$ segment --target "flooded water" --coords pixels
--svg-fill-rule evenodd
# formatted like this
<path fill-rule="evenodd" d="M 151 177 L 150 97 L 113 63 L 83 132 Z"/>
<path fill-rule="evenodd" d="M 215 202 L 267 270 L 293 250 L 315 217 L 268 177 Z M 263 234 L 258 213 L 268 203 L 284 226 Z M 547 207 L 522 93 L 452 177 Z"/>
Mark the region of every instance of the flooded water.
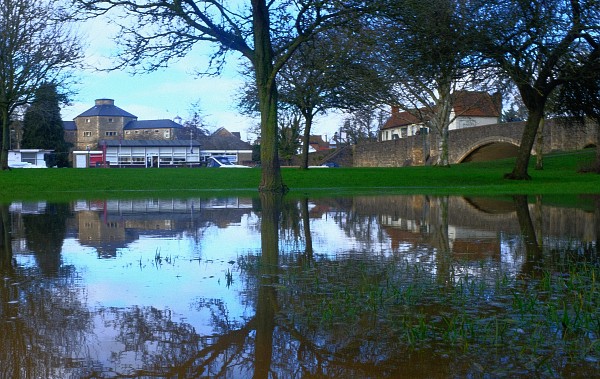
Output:
<path fill-rule="evenodd" d="M 108 200 L 55 204 L 43 202 L 0 205 L 0 378 L 361 378 L 598 377 L 600 370 L 600 295 L 598 245 L 600 238 L 600 198 L 476 198 L 409 196 L 285 199 L 263 195 L 259 198 Z"/>

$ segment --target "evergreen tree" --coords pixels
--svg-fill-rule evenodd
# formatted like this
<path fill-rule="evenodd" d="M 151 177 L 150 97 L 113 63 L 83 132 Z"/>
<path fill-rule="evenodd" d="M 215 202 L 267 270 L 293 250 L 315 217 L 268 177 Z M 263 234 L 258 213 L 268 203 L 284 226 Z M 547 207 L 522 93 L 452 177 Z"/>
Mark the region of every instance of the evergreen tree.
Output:
<path fill-rule="evenodd" d="M 34 99 L 25 114 L 23 124 L 23 131 L 22 148 L 32 148 L 54 150 L 54 152 L 47 157 L 47 163 L 49 167 L 57 166 L 64 167 L 68 167 L 68 155 L 69 147 L 64 138 L 64 130 L 59 107 L 60 96 L 57 92 L 55 84 L 45 83 L 40 86 L 35 92 Z"/>

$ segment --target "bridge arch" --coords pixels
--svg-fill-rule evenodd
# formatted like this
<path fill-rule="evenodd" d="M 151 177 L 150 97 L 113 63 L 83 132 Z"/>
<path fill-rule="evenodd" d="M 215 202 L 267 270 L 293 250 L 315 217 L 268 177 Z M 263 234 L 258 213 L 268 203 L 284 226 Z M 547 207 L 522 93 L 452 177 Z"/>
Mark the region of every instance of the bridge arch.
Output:
<path fill-rule="evenodd" d="M 491 160 L 512 157 L 516 156 L 520 145 L 520 140 L 505 136 L 490 136 L 479 140 L 473 144 L 465 147 L 457 156 L 455 163 L 460 163 L 472 161 L 478 161 Z"/>

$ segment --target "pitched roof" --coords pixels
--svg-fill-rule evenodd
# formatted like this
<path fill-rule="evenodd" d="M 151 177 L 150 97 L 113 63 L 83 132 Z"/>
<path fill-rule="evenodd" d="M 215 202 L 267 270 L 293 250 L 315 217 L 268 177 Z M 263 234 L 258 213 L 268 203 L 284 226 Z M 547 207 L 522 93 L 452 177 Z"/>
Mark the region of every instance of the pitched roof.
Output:
<path fill-rule="evenodd" d="M 453 93 L 454 111 L 457 116 L 486 117 L 499 117 L 501 113 L 501 99 L 499 94 L 490 95 L 486 92 L 480 91 L 457 91 Z"/>
<path fill-rule="evenodd" d="M 419 112 L 416 110 L 412 112 L 405 111 L 401 112 L 394 112 L 393 110 L 391 117 L 385 122 L 381 128 L 382 130 L 387 129 L 398 127 L 411 125 L 416 124 L 421 124 L 424 122 L 418 117 L 413 113 Z"/>
<path fill-rule="evenodd" d="M 89 109 L 77 116 L 78 117 L 87 117 L 104 116 L 125 117 L 136 118 L 138 117 L 114 105 L 114 101 L 110 99 L 98 99 L 93 107 Z"/>
<path fill-rule="evenodd" d="M 175 128 L 176 129 L 181 128 L 183 126 L 171 120 L 167 119 L 162 120 L 137 120 L 131 121 L 124 126 L 123 130 L 147 129 Z"/>
<path fill-rule="evenodd" d="M 316 151 L 326 150 L 330 149 L 330 145 L 329 143 L 324 141 L 321 135 L 310 135 L 309 138 L 309 143 Z"/>
<path fill-rule="evenodd" d="M 224 128 L 220 128 L 211 135 L 210 136 L 206 136 L 201 139 L 201 146 L 203 150 L 252 150 L 252 145 L 242 140 L 238 137 Z"/>
<path fill-rule="evenodd" d="M 457 117 L 499 117 L 501 113 L 501 98 L 499 94 L 491 95 L 484 91 L 457 91 L 452 94 L 453 100 L 453 110 Z M 397 106 L 393 106 L 391 115 L 381 128 L 382 130 L 411 125 L 416 124 L 422 124 L 423 120 L 415 115 L 419 112 L 423 113 L 425 120 L 427 120 L 427 113 L 425 109 L 400 112 Z"/>

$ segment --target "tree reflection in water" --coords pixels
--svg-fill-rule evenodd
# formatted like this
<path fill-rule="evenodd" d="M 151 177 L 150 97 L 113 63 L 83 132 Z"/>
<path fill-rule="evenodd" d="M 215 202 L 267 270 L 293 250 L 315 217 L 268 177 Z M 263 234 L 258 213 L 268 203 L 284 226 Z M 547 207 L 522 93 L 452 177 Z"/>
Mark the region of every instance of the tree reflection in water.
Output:
<path fill-rule="evenodd" d="M 556 335 L 557 321 L 540 322 L 538 308 L 528 315 L 514 311 L 515 290 L 529 289 L 537 282 L 515 282 L 518 274 L 527 280 L 553 270 L 565 276 L 552 260 L 568 249 L 551 249 L 552 241 L 540 235 L 551 231 L 539 215 L 533 223 L 526 198 L 515 196 L 498 217 L 492 211 L 484 212 L 485 201 L 438 197 L 404 197 L 325 199 L 318 201 L 288 199 L 263 193 L 251 210 L 260 217 L 260 249 L 238 257 L 235 281 L 241 281 L 236 298 L 247 311 L 242 317 L 235 317 L 225 301 L 218 296 L 200 295 L 189 303 L 195 313 L 210 314 L 210 331 L 201 331 L 168 308 L 144 305 L 100 306 L 86 303 L 86 287 L 78 285 L 78 273 L 61 262 L 58 247 L 63 239 L 70 209 L 48 207 L 50 212 L 25 218 L 30 231 L 24 235 L 37 265 L 33 266 L 17 265 L 11 246 L 11 216 L 7 206 L 0 206 L 1 334 L 0 361 L 0 378 L 119 378 L 132 377 L 183 378 L 206 377 L 257 378 L 282 377 L 467 377 L 545 374 L 587 374 L 597 372 L 597 330 L 581 330 L 566 337 Z M 325 249 L 336 250 L 336 246 L 320 244 L 314 236 L 325 237 L 313 224 L 323 219 L 333 222 L 344 238 L 361 242 L 336 255 Z M 474 226 L 489 222 L 495 239 L 519 265 L 512 274 L 501 264 L 500 249 L 483 242 Z M 567 348 L 576 339 L 589 349 L 582 358 Z M 56 221 L 56 237 L 49 236 L 41 224 Z M 596 200 L 595 238 L 598 245 L 600 201 Z M 516 231 L 495 232 L 508 219 Z M 328 211 L 311 217 L 311 208 L 321 206 Z M 405 240 L 395 245 L 389 242 L 393 232 Z M 542 353 L 545 367 L 531 361 Z M 534 339 L 538 350 L 532 354 L 529 344 Z M 466 242 L 459 239 L 474 233 L 477 237 Z M 199 240 L 197 230 L 185 230 Z M 190 282 L 199 287 L 203 284 L 196 278 Z M 63 217 L 51 218 L 51 213 L 63 213 Z M 598 310 L 592 310 L 589 317 L 598 317 Z M 491 250 L 477 251 L 477 244 Z M 500 284 L 505 281 L 512 283 L 504 289 Z M 43 240 L 54 238 L 45 247 Z M 466 246 L 474 251 L 458 251 Z M 41 258 L 40 254 L 58 254 Z"/>

